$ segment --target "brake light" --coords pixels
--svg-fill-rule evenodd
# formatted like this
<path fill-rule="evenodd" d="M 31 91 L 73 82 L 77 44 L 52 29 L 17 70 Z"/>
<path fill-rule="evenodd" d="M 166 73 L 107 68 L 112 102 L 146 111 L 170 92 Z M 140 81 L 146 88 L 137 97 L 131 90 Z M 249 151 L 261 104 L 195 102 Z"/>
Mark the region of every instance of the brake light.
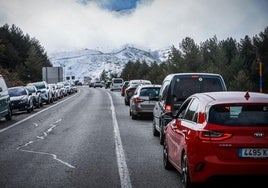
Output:
<path fill-rule="evenodd" d="M 169 104 L 165 106 L 165 111 L 167 112 L 171 112 L 172 109 L 171 104 L 170 106 Z"/>
<path fill-rule="evenodd" d="M 192 78 L 199 78 L 199 76 L 197 75 L 192 75 Z"/>
<path fill-rule="evenodd" d="M 134 103 L 139 103 L 144 101 L 144 99 L 138 98 L 134 98 L 133 101 L 134 99 Z"/>
<path fill-rule="evenodd" d="M 207 141 L 218 141 L 227 139 L 231 137 L 233 135 L 229 133 L 225 133 L 213 131 L 201 131 L 198 133 L 199 139 Z"/>

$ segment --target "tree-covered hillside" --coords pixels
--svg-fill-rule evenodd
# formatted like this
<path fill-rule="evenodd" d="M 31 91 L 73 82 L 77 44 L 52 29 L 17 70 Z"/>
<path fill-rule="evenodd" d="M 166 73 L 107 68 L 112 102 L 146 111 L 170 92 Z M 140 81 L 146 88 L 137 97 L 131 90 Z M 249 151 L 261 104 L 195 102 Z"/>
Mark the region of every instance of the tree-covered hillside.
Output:
<path fill-rule="evenodd" d="M 28 34 L 25 35 L 22 30 L 14 25 L 10 26 L 6 24 L 0 28 L 0 73 L 4 76 L 8 86 L 9 87 L 17 85 L 23 85 L 29 82 L 38 81 L 42 80 L 42 67 L 44 66 L 49 67 L 47 66 L 52 66 L 48 58 L 44 48 L 41 46 L 38 40 L 34 38 L 30 38 Z"/>
<path fill-rule="evenodd" d="M 219 41 L 216 36 L 205 41 L 198 45 L 192 38 L 187 37 L 181 41 L 179 48 L 173 47 L 171 48 L 168 60 L 160 64 L 154 63 L 149 65 L 145 62 L 128 62 L 123 71 L 121 76 L 126 80 L 143 78 L 151 80 L 154 83 L 161 84 L 165 76 L 171 73 L 188 72 L 208 72 L 221 74 L 225 80 L 228 90 L 259 91 L 268 93 L 268 26 L 265 30 L 252 38 L 246 36 L 238 42 L 230 37 L 225 40 Z"/>

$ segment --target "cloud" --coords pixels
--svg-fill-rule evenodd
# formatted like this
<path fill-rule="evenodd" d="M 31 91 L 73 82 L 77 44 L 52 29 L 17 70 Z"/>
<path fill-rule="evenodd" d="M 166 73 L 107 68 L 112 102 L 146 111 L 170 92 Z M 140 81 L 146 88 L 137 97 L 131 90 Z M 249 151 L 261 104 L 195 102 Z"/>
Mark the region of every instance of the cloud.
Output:
<path fill-rule="evenodd" d="M 111 49 L 118 48 L 125 44 L 131 44 L 150 49 L 155 49 L 168 47 L 172 45 L 178 46 L 182 39 L 188 36 L 194 39 L 196 43 L 202 42 L 216 35 L 219 40 L 223 40 L 232 37 L 239 40 L 247 35 L 251 37 L 263 31 L 268 25 L 268 11 L 264 10 L 268 7 L 268 2 L 265 0 L 254 1 L 256 0 L 199 0 L 201 1 L 191 0 L 186 1 L 180 0 L 159 0 L 139 1 L 135 9 L 129 14 L 125 14 L 121 15 L 117 12 L 102 8 L 91 0 L 86 4 L 79 3 L 74 0 L 48 0 L 44 1 L 38 0 L 16 0 L 8 1 L 0 0 L 0 25 L 8 24 L 10 25 L 14 24 L 30 35 L 38 40 L 48 53 L 86 48 L 107 51 Z"/>

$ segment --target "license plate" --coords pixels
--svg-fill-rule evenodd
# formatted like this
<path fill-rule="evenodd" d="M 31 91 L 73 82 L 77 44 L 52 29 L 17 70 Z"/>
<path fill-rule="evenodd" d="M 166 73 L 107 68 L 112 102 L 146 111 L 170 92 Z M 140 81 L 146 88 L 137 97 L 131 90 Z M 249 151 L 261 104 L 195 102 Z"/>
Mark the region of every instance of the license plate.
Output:
<path fill-rule="evenodd" d="M 239 151 L 239 157 L 248 158 L 268 158 L 268 148 L 240 148 Z"/>

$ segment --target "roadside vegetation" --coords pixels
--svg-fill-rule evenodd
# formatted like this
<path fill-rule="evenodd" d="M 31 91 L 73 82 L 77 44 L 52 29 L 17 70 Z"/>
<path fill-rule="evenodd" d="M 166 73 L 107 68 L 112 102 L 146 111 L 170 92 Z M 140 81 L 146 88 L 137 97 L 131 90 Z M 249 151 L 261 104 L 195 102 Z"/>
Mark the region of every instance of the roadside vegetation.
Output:
<path fill-rule="evenodd" d="M 31 38 L 28 34 L 24 34 L 21 29 L 14 25 L 10 26 L 6 24 L 0 28 L 0 72 L 5 78 L 8 87 L 19 85 L 24 85 L 29 82 L 33 82 L 42 80 L 42 68 L 43 66 L 47 67 L 52 66 L 48 58 L 44 48 L 42 47 L 37 39 Z"/>

